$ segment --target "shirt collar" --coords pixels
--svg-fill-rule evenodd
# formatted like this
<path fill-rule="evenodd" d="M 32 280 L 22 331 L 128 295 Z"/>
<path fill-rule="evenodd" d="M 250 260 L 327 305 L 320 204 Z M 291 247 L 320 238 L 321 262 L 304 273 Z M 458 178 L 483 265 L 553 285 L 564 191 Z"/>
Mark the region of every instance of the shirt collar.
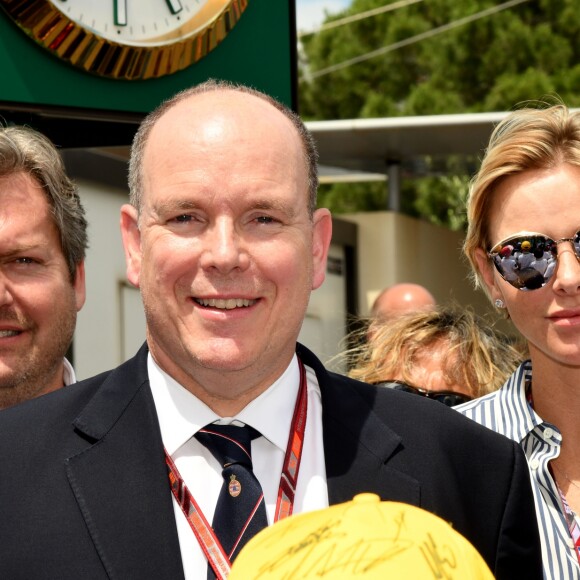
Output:
<path fill-rule="evenodd" d="M 64 386 L 67 386 L 77 382 L 77 381 L 74 369 L 69 361 L 65 357 L 63 360 L 63 382 Z"/>
<path fill-rule="evenodd" d="M 193 436 L 199 429 L 213 422 L 230 423 L 238 421 L 256 428 L 266 439 L 285 452 L 288 442 L 288 437 L 298 391 L 300 374 L 296 355 L 295 354 L 286 370 L 270 387 L 235 416 L 221 418 L 198 398 L 186 389 L 160 368 L 149 352 L 147 362 L 149 379 L 159 421 L 162 439 L 167 452 L 171 455 Z"/>
<path fill-rule="evenodd" d="M 507 435 L 514 440 L 521 442 L 539 425 L 543 424 L 543 420 L 536 413 L 527 400 L 526 393 L 526 382 L 532 380 L 532 368 L 531 361 L 527 360 L 522 363 L 510 377 L 502 388 L 498 392 L 498 401 L 501 408 L 517 413 L 518 420 L 510 421 L 510 428 L 512 431 Z"/>

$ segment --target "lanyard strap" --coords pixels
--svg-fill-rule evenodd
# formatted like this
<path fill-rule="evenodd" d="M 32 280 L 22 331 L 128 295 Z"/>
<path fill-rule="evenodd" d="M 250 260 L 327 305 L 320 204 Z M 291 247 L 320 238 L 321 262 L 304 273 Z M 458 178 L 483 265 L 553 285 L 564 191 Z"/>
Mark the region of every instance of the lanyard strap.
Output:
<path fill-rule="evenodd" d="M 165 451 L 165 456 L 171 490 L 175 498 L 191 527 L 218 580 L 226 579 L 230 571 L 231 563 L 220 542 L 196 501 L 186 485 L 170 455 Z M 305 367 L 299 358 L 300 385 L 291 425 L 278 492 L 274 521 L 275 522 L 292 514 L 304 441 L 307 413 L 307 385 Z"/>
<path fill-rule="evenodd" d="M 184 482 L 175 464 L 165 449 L 165 456 L 172 493 L 185 516 L 197 540 L 213 569 L 218 580 L 225 580 L 230 572 L 231 564 L 220 543 L 206 519 L 203 513 Z"/>

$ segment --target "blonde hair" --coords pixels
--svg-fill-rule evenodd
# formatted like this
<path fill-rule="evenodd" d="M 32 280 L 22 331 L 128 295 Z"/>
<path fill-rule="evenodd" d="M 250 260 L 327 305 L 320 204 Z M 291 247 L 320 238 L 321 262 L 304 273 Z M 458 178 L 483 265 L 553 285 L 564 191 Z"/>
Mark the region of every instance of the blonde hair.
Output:
<path fill-rule="evenodd" d="M 391 380 L 397 378 L 412 384 L 412 373 L 418 356 L 428 348 L 435 346 L 447 350 L 443 372 L 444 379 L 447 383 L 465 386 L 475 398 L 499 389 L 524 358 L 523 352 L 509 344 L 508 340 L 470 309 L 461 309 L 456 306 L 441 306 L 431 310 L 410 313 L 388 321 L 372 321 L 371 326 L 372 334 L 367 342 L 346 352 L 345 356 L 351 367 L 350 377 L 371 383 Z"/>
<path fill-rule="evenodd" d="M 494 192 L 502 180 L 509 176 L 519 174 L 529 170 L 553 168 L 565 162 L 580 167 L 580 112 L 572 113 L 562 102 L 542 109 L 526 108 L 514 111 L 498 124 L 493 132 L 479 171 L 472 180 L 467 202 L 468 229 L 463 248 L 465 254 L 470 261 L 476 286 L 482 282 L 482 276 L 475 257 L 477 248 L 488 251 L 492 243 L 489 234 L 489 221 Z"/>

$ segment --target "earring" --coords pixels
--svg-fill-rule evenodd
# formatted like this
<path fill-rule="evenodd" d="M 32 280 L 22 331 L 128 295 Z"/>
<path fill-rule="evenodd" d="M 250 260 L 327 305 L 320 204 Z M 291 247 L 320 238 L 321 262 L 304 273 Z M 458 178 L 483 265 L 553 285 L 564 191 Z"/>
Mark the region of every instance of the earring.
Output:
<path fill-rule="evenodd" d="M 505 308 L 505 305 L 503 301 L 504 300 L 498 299 L 495 300 L 494 304 L 496 308 L 501 309 Z"/>

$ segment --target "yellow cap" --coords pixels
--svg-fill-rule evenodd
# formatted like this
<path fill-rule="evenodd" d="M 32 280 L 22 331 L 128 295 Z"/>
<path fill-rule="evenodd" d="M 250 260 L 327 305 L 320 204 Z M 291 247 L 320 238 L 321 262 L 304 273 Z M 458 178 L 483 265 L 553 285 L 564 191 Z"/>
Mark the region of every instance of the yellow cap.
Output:
<path fill-rule="evenodd" d="M 321 510 L 295 515 L 282 520 L 259 533 L 246 545 L 234 562 L 229 580 L 274 579 L 278 580 L 319 579 L 331 580 L 340 579 L 410 579 L 417 580 L 439 578 L 450 580 L 493 580 L 493 576 L 483 559 L 472 545 L 446 522 L 433 514 L 414 506 L 395 502 L 381 502 L 379 497 L 373 494 L 359 494 L 351 501 Z"/>

